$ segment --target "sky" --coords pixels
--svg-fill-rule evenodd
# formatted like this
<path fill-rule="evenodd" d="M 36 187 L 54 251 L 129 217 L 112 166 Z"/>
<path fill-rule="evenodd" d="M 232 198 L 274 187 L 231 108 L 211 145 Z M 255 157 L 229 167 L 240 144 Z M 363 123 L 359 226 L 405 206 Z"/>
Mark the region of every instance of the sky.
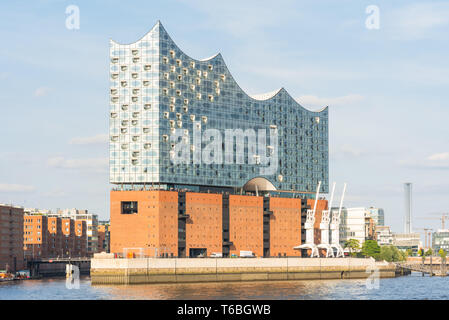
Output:
<path fill-rule="evenodd" d="M 413 182 L 413 226 L 417 232 L 423 227 L 440 228 L 439 214 L 449 211 L 449 105 L 449 1 L 365 1 L 361 0 L 295 1 L 200 1 L 196 0 L 132 1 L 99 1 L 17 0 L 0 3 L 0 167 L 0 202 L 41 209 L 82 208 L 98 214 L 101 219 L 109 219 L 108 147 L 109 38 L 125 44 L 141 39 L 159 19 L 180 48 L 191 57 L 202 59 L 220 52 L 237 82 L 249 95 L 268 92 L 284 87 L 300 104 L 313 111 L 329 105 L 329 183 L 337 182 L 336 200 L 340 198 L 343 182 L 347 183 L 345 207 L 380 207 L 385 209 L 385 222 L 396 232 L 403 232 L 405 210 L 403 182 Z M 70 4 L 78 6 L 80 14 L 80 29 L 68 29 L 66 9 Z M 366 20 L 372 21 L 372 12 L 366 8 L 373 5 L 379 9 L 379 29 L 367 28 Z"/>

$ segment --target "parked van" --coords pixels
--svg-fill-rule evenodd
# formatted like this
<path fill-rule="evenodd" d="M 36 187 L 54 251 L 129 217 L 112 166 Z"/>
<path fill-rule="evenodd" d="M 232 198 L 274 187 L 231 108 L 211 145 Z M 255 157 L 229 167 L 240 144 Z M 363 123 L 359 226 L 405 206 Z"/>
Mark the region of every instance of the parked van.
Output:
<path fill-rule="evenodd" d="M 240 257 L 243 258 L 254 258 L 255 256 L 253 252 L 251 251 L 240 251 Z"/>
<path fill-rule="evenodd" d="M 213 253 L 209 256 L 212 258 L 222 258 L 222 253 L 216 252 Z"/>

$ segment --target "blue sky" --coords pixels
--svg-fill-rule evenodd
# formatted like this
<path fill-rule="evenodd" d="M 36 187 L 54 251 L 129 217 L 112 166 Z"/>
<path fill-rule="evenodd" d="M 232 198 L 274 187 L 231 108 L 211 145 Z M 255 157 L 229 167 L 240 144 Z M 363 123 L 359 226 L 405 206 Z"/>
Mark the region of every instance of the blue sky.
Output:
<path fill-rule="evenodd" d="M 337 180 L 339 193 L 343 182 L 348 182 L 345 206 L 376 206 L 385 208 L 386 222 L 396 231 L 402 231 L 404 211 L 403 182 L 414 182 L 414 226 L 439 228 L 438 220 L 417 219 L 424 216 L 439 217 L 436 213 L 449 211 L 449 131 L 447 123 L 449 116 L 449 58 L 449 1 L 280 1 L 60 1 L 5 1 L 0 4 L 1 67 L 0 74 L 1 119 L 0 132 L 0 201 L 24 206 L 53 209 L 71 207 L 86 208 L 106 219 L 109 215 L 108 154 L 108 42 L 110 38 L 122 43 L 135 42 L 159 20 L 183 51 L 194 58 L 205 58 L 221 52 L 229 68 L 242 88 L 251 95 L 283 87 L 305 107 L 313 110 L 330 105 L 330 183 Z M 65 8 L 72 3 L 80 8 L 80 30 L 67 30 Z M 367 5 L 377 5 L 380 10 L 380 29 L 371 31 L 365 27 Z"/>

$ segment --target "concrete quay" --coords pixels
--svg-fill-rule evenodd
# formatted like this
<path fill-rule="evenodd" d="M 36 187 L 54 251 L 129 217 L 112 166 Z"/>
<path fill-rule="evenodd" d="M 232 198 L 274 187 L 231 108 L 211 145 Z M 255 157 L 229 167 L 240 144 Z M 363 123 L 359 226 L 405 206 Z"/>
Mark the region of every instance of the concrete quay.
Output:
<path fill-rule="evenodd" d="M 91 261 L 91 278 L 92 284 L 133 284 L 156 283 L 204 282 L 243 281 L 294 280 L 347 279 L 361 279 L 369 277 L 376 269 L 380 278 L 388 278 L 395 277 L 396 265 L 385 262 L 376 262 L 372 259 L 350 258 L 210 258 L 136 258 L 132 259 L 114 258 L 107 255 L 100 257 L 94 257 Z"/>

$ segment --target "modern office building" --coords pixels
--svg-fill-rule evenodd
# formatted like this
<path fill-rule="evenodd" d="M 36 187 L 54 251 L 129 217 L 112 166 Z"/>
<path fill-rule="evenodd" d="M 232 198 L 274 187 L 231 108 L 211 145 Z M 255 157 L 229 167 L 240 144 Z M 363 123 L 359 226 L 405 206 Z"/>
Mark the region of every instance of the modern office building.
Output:
<path fill-rule="evenodd" d="M 402 250 L 406 250 L 411 249 L 413 253 L 413 255 L 417 255 L 419 248 L 422 247 L 421 238 L 420 234 L 418 233 L 394 233 L 393 236 L 393 245 L 397 247 L 398 249 Z"/>
<path fill-rule="evenodd" d="M 376 226 L 375 230 L 376 234 L 376 238 L 379 245 L 392 245 L 393 243 L 393 234 L 389 226 Z"/>
<path fill-rule="evenodd" d="M 23 219 L 24 211 L 22 207 L 14 206 L 12 205 L 0 204 L 0 270 L 6 270 L 12 272 L 22 269 L 24 257 L 23 244 L 24 239 L 23 234 Z"/>
<path fill-rule="evenodd" d="M 110 183 L 114 185 L 111 195 L 111 252 L 124 253 L 134 251 L 157 256 L 202 256 L 221 252 L 225 257 L 246 250 L 260 256 L 299 256 L 303 253 L 292 248 L 304 243 L 304 225 L 307 210 L 313 207 L 316 188 L 321 180 L 321 193 L 328 193 L 328 107 L 316 112 L 306 110 L 283 89 L 267 94 L 252 96 L 245 93 L 235 81 L 220 54 L 201 60 L 193 59 L 180 50 L 159 22 L 149 32 L 136 42 L 126 45 L 110 40 Z M 315 241 L 320 242 L 319 226 L 322 210 L 327 210 L 327 200 L 318 200 Z"/>
<path fill-rule="evenodd" d="M 355 239 L 359 241 L 360 245 L 366 240 L 367 232 L 366 220 L 367 212 L 366 208 L 362 207 L 355 208 L 343 208 L 340 219 L 340 243 L 343 248 L 346 242 L 351 239 Z"/>
<path fill-rule="evenodd" d="M 385 225 L 385 221 L 384 210 L 381 208 L 377 208 L 371 207 L 367 209 L 371 218 L 373 219 L 376 226 L 383 226 Z"/>
<path fill-rule="evenodd" d="M 449 229 L 440 229 L 436 231 L 438 232 L 434 232 L 432 236 L 432 247 L 434 251 L 434 252 L 439 253 L 437 252 L 441 249 L 442 249 L 449 253 Z"/>

